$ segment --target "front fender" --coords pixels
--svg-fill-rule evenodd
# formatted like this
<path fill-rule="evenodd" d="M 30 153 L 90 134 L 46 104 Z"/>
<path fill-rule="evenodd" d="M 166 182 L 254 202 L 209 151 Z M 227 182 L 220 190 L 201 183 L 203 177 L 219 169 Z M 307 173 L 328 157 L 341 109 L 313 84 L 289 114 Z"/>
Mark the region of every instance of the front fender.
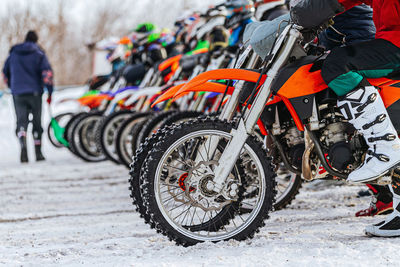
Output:
<path fill-rule="evenodd" d="M 167 100 L 172 98 L 176 93 L 177 92 L 186 84 L 184 83 L 177 85 L 170 88 L 166 91 L 160 96 L 155 100 L 151 106 L 152 108 L 156 105 Z"/>
<path fill-rule="evenodd" d="M 190 87 L 196 87 L 200 85 L 205 83 L 210 80 L 242 80 L 250 82 L 254 82 L 254 83 L 258 81 L 260 77 L 260 73 L 256 71 L 241 69 L 220 69 L 216 70 L 213 70 L 206 72 L 200 74 L 194 78 L 190 81 L 175 94 L 178 95 L 182 92 L 184 92 Z M 264 78 L 261 81 L 265 80 L 266 74 Z"/>
<path fill-rule="evenodd" d="M 213 82 L 206 82 L 199 85 L 192 87 L 187 87 L 186 89 L 182 89 L 182 87 L 174 96 L 175 100 L 190 92 L 207 92 L 220 93 L 224 93 L 226 89 L 227 86 L 224 84 Z M 230 86 L 227 91 L 227 94 L 230 95 L 232 94 L 235 88 L 232 86 Z"/>

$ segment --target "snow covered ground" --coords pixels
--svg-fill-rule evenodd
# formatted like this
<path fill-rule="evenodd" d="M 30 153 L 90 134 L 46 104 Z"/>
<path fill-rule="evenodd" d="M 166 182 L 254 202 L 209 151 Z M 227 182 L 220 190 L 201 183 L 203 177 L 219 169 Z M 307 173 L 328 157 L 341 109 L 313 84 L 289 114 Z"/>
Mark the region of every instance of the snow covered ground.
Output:
<path fill-rule="evenodd" d="M 285 210 L 273 213 L 263 229 L 251 240 L 245 242 L 229 241 L 216 244 L 205 243 L 189 248 L 178 247 L 163 236 L 150 229 L 133 210 L 128 190 L 128 173 L 126 169 L 108 162 L 95 164 L 85 163 L 71 155 L 67 150 L 52 148 L 49 142 L 45 142 L 44 152 L 48 159 L 45 163 L 31 163 L 24 165 L 18 164 L 18 144 L 13 134 L 14 128 L 14 118 L 10 97 L 3 97 L 0 102 L 0 265 L 9 266 L 84 265 L 109 266 L 290 266 L 396 266 L 400 246 L 400 238 L 370 238 L 363 235 L 363 226 L 383 218 L 355 218 L 353 213 L 369 204 L 369 198 L 356 198 L 356 192 L 362 187 L 338 186 L 323 186 L 319 188 L 310 185 L 306 185 L 291 206 Z"/>

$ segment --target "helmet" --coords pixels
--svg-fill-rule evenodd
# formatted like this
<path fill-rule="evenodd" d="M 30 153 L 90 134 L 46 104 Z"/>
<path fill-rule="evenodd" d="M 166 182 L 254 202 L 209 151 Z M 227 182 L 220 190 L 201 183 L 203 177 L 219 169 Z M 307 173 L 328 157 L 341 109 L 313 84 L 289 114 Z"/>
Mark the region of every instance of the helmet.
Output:
<path fill-rule="evenodd" d="M 288 0 L 256 0 L 255 3 L 256 6 L 260 5 L 260 4 L 276 2 L 282 2 L 284 3 Z"/>
<path fill-rule="evenodd" d="M 154 24 L 150 23 L 144 23 L 140 24 L 135 28 L 134 33 L 132 38 L 136 41 L 139 41 L 144 39 L 156 30 L 156 26 Z"/>
<path fill-rule="evenodd" d="M 289 3 L 290 8 L 294 7 L 295 6 L 300 2 L 302 1 L 300 0 L 290 0 Z"/>
<path fill-rule="evenodd" d="M 149 33 L 155 30 L 155 28 L 156 28 L 154 24 L 150 23 L 141 23 L 143 24 L 139 24 L 134 31 L 137 33 Z"/>
<path fill-rule="evenodd" d="M 175 24 L 182 23 L 187 19 L 191 17 L 193 14 L 194 13 L 188 10 L 187 10 L 185 11 L 178 17 L 177 18 L 175 22 Z"/>
<path fill-rule="evenodd" d="M 250 0 L 227 0 L 224 5 L 229 9 L 237 9 L 236 13 L 237 12 L 243 11 L 245 10 L 252 9 L 254 6 L 254 2 Z M 243 10 L 238 10 L 241 9 Z"/>
<path fill-rule="evenodd" d="M 125 50 L 124 45 L 119 44 L 108 56 L 107 59 L 111 62 L 118 61 L 123 59 L 125 54 Z"/>
<path fill-rule="evenodd" d="M 233 26 L 242 22 L 242 21 L 250 19 L 253 16 L 254 12 L 254 5 L 253 1 L 249 0 L 228 0 L 225 4 L 228 10 L 228 14 L 227 19 L 225 25 L 225 27 L 229 29 L 235 27 Z"/>
<path fill-rule="evenodd" d="M 128 46 L 132 44 L 132 41 L 129 37 L 125 36 L 121 38 L 118 43 L 122 45 L 126 45 Z"/>
<path fill-rule="evenodd" d="M 216 6 L 218 7 L 213 7 L 207 10 L 205 16 L 209 19 L 216 17 L 226 17 L 228 14 L 227 10 L 225 6 Z"/>
<path fill-rule="evenodd" d="M 162 44 L 164 47 L 174 43 L 175 41 L 175 39 L 173 35 L 169 29 L 167 28 L 163 28 L 161 32 L 151 33 L 147 38 L 147 42 L 148 44 L 157 43 Z"/>
<path fill-rule="evenodd" d="M 271 20 L 275 18 L 288 12 L 288 9 L 286 5 L 287 0 L 257 0 L 255 4 L 256 9 L 255 16 L 258 21 L 269 20 Z"/>
<path fill-rule="evenodd" d="M 159 40 L 161 37 L 161 33 L 152 33 L 148 35 L 147 40 L 148 43 L 153 43 L 159 41 Z"/>
<path fill-rule="evenodd" d="M 167 57 L 165 49 L 163 48 L 161 44 L 151 44 L 147 49 L 147 60 L 151 65 L 157 62 L 166 58 Z"/>

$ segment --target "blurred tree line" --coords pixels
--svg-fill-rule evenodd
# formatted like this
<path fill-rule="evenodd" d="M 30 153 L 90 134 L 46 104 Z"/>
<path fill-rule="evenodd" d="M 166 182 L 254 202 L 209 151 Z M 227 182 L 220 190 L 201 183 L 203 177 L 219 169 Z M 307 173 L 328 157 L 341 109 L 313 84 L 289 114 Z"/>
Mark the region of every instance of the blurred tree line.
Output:
<path fill-rule="evenodd" d="M 3 13 L 0 18 L 0 62 L 2 66 L 12 46 L 23 41 L 28 30 L 37 30 L 39 37 L 39 44 L 45 51 L 53 67 L 57 85 L 64 85 L 83 84 L 91 75 L 91 57 L 87 45 L 92 44 L 110 36 L 123 36 L 133 29 L 140 22 L 152 22 L 162 27 L 171 27 L 176 17 L 180 15 L 184 9 L 199 9 L 219 0 L 205 0 L 201 1 L 193 0 L 89 0 L 26 0 L 16 1 L 10 0 L 7 4 L 2 1 Z"/>

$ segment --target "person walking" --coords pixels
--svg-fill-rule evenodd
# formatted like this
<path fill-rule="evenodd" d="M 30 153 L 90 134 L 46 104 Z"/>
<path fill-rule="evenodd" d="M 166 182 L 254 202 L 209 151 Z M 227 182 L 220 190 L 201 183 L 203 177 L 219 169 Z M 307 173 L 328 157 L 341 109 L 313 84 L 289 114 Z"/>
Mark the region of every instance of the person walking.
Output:
<path fill-rule="evenodd" d="M 28 162 L 28 158 L 26 138 L 29 121 L 29 114 L 32 114 L 32 130 L 35 147 L 36 160 L 41 161 L 45 160 L 41 150 L 41 140 L 43 131 L 41 123 L 42 99 L 45 87 L 48 93 L 47 102 L 51 104 L 51 97 L 53 90 L 53 72 L 50 64 L 44 52 L 37 43 L 39 38 L 35 31 L 29 31 L 25 37 L 25 41 L 12 47 L 3 69 L 4 80 L 11 90 L 13 97 L 15 110 L 17 119 L 16 134 L 19 140 L 21 147 L 20 161 L 24 163 Z"/>

